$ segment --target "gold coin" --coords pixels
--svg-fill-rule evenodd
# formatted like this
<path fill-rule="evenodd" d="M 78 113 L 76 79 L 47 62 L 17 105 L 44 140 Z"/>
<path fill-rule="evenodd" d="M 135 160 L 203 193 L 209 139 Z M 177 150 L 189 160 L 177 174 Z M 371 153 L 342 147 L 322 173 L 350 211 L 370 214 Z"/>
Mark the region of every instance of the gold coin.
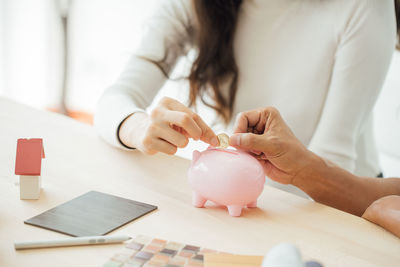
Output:
<path fill-rule="evenodd" d="M 227 148 L 229 145 L 229 137 L 228 135 L 224 133 L 221 133 L 217 135 L 217 137 L 219 141 L 220 145 L 219 144 L 219 148 Z"/>

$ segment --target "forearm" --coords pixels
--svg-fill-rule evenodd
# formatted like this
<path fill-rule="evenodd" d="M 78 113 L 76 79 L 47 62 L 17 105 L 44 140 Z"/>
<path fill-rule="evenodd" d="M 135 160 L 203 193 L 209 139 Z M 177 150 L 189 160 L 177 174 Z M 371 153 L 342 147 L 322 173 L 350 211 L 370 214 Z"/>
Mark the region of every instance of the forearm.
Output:
<path fill-rule="evenodd" d="M 299 173 L 293 181 L 293 184 L 305 192 L 316 201 L 353 214 L 359 216 L 361 216 L 367 208 L 376 200 L 388 195 L 400 195 L 400 179 L 394 178 L 381 179 L 355 176 L 330 162 L 325 160 L 310 152 L 310 164 Z"/>

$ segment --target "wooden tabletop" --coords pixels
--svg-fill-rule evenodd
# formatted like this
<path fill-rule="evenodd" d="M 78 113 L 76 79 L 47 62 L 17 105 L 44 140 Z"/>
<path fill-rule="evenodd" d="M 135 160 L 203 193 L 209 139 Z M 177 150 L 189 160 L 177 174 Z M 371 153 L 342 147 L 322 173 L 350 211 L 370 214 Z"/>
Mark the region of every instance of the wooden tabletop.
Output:
<path fill-rule="evenodd" d="M 14 251 L 13 240 L 51 239 L 67 237 L 61 234 L 24 224 L 23 221 L 82 194 L 94 190 L 156 205 L 159 209 L 113 232 L 113 234 L 142 234 L 206 247 L 226 252 L 242 254 L 264 255 L 271 247 L 281 242 L 289 242 L 299 246 L 305 260 L 316 259 L 328 266 L 400 266 L 400 240 L 381 228 L 360 218 L 291 194 L 266 186 L 258 201 L 259 207 L 255 209 L 244 210 L 242 216 L 237 218 L 230 217 L 224 208 L 215 206 L 209 203 L 205 209 L 197 209 L 191 206 L 191 191 L 186 178 L 189 161 L 173 156 L 160 155 L 146 156 L 136 151 L 121 151 L 111 147 L 98 138 L 92 127 L 72 120 L 60 115 L 37 110 L 0 97 L 0 266 L 100 266 L 122 248 L 123 244 Z M 19 188 L 15 184 L 17 178 L 14 174 L 15 158 L 17 138 L 43 138 L 46 157 L 43 161 L 42 177 L 43 189 L 39 200 L 19 200 Z"/>

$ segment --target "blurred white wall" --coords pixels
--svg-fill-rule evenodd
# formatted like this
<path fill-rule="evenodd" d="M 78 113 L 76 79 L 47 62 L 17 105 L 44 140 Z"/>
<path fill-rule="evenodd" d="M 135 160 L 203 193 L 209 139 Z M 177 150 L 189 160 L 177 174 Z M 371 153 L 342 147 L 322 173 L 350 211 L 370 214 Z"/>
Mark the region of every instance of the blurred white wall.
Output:
<path fill-rule="evenodd" d="M 4 26 L 1 20 L 1 19 L 0 20 L 0 96 L 4 87 L 4 41 L 4 32 L 3 28 Z M 0 19 L 1 17 L 2 18 L 4 18 L 5 14 L 4 6 L 4 2 L 0 0 Z"/>
<path fill-rule="evenodd" d="M 47 90 L 52 84 L 53 70 L 56 70 L 50 61 L 54 58 L 52 52 L 53 44 L 52 39 L 52 29 L 56 29 L 57 25 L 51 16 L 51 10 L 52 6 L 50 0 L 38 0 L 34 1 L 26 0 L 0 0 L 1 14 L 0 21 L 2 50 L 1 59 L 3 69 L 1 78 L 0 89 L 0 93 L 7 96 L 28 104 L 36 106 L 42 106 L 46 99 Z"/>
<path fill-rule="evenodd" d="M 375 128 L 375 133 L 378 149 L 379 147 L 382 168 L 385 176 L 400 176 L 400 52 L 396 51 L 394 54 L 384 87 L 383 88 L 374 110 Z"/>
<path fill-rule="evenodd" d="M 1 46 L 0 60 L 3 64 L 0 79 L 0 94 L 36 107 L 51 107 L 58 101 L 60 94 L 62 67 L 62 37 L 60 15 L 57 5 L 58 2 L 70 2 L 69 19 L 70 72 L 67 101 L 68 107 L 92 112 L 98 98 L 107 85 L 111 84 L 120 72 L 140 37 L 140 28 L 145 18 L 154 10 L 155 0 L 86 0 L 82 1 L 78 0 L 0 0 L 0 30 Z"/>
<path fill-rule="evenodd" d="M 71 89 L 68 98 L 69 106 L 74 109 L 80 109 L 84 108 L 88 111 L 93 111 L 97 100 L 106 86 L 110 85 L 117 77 L 129 58 L 132 51 L 140 39 L 141 27 L 144 20 L 150 15 L 154 8 L 157 1 L 153 0 L 148 0 L 144 1 L 140 0 L 91 0 L 79 1 L 75 0 L 72 5 L 70 18 L 71 40 L 71 75 L 69 83 Z"/>

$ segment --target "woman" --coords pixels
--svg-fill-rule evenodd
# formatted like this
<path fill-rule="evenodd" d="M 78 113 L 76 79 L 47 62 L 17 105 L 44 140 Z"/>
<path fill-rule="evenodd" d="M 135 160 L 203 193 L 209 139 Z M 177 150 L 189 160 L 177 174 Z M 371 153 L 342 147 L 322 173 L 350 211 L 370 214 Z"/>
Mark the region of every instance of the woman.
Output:
<path fill-rule="evenodd" d="M 263 106 L 275 106 L 281 113 L 298 138 L 311 150 L 350 171 L 362 175 L 377 176 L 380 172 L 373 136 L 371 111 L 384 81 L 395 45 L 395 21 L 393 1 L 357 0 L 335 0 L 325 1 L 303 0 L 192 0 L 167 0 L 147 24 L 148 29 L 122 76 L 104 94 L 99 102 L 95 118 L 95 126 L 102 137 L 115 146 L 136 148 L 148 154 L 159 152 L 174 154 L 178 147 L 187 146 L 188 138 L 199 139 L 213 145 L 219 144 L 214 133 L 191 109 L 175 100 L 166 98 L 161 101 L 151 114 L 146 114 L 145 110 L 171 73 L 176 62 L 193 47 L 197 53 L 188 77 L 190 106 L 194 106 L 199 98 L 214 110 L 219 117 L 230 129 L 232 119 L 239 112 Z"/>

